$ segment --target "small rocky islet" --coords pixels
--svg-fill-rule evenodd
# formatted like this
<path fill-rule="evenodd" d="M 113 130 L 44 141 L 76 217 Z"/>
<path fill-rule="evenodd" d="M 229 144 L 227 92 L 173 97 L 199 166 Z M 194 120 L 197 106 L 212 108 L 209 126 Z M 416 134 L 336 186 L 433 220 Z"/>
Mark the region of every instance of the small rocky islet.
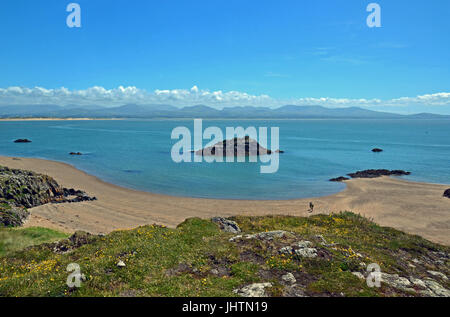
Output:
<path fill-rule="evenodd" d="M 335 178 L 330 179 L 329 181 L 336 182 L 340 182 L 348 180 L 351 178 L 376 178 L 384 176 L 404 176 L 412 174 L 408 171 L 400 170 L 376 169 L 367 169 L 369 170 L 358 171 L 354 173 L 350 173 L 346 175 L 350 177 L 350 178 L 342 176 Z"/>
<path fill-rule="evenodd" d="M 236 137 L 233 139 L 225 140 L 217 143 L 209 147 L 204 148 L 193 152 L 197 155 L 202 156 L 215 156 L 224 157 L 253 156 L 268 155 L 272 154 L 272 150 L 270 150 L 260 145 L 257 141 L 247 136 L 240 138 Z M 276 153 L 283 153 L 285 152 L 277 149 Z"/>
<path fill-rule="evenodd" d="M 13 142 L 16 143 L 31 143 L 32 141 L 28 139 L 17 139 Z"/>

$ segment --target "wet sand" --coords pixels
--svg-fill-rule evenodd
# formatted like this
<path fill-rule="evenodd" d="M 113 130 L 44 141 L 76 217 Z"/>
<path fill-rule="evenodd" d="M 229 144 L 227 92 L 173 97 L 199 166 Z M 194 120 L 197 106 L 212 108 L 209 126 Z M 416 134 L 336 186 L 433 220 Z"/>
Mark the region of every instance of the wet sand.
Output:
<path fill-rule="evenodd" d="M 450 199 L 443 197 L 443 193 L 450 185 L 445 185 L 413 182 L 387 177 L 372 179 L 354 179 L 346 182 L 348 188 L 334 195 L 318 198 L 271 201 L 204 199 L 168 196 L 133 190 L 106 183 L 67 164 L 46 160 L 26 158 L 13 158 L 0 156 L 0 165 L 33 171 L 51 176 L 62 186 L 86 191 L 91 196 L 96 196 L 98 201 L 67 204 L 48 204 L 30 209 L 31 215 L 25 227 L 38 226 L 51 228 L 67 232 L 82 230 L 97 234 L 110 232 L 117 229 L 127 229 L 154 223 L 174 227 L 187 218 L 194 217 L 209 218 L 215 216 L 248 215 L 267 215 L 271 214 L 304 216 L 348 210 L 371 218 L 380 225 L 392 227 L 410 233 L 419 235 L 438 243 L 450 245 Z M 314 213 L 308 212 L 310 202 L 315 203 Z"/>

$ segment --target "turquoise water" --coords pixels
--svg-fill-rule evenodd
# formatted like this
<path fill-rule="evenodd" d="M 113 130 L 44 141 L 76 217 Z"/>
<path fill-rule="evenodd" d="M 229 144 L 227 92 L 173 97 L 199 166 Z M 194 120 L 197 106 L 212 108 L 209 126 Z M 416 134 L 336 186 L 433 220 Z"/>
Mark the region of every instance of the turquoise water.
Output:
<path fill-rule="evenodd" d="M 0 122 L 0 155 L 42 158 L 65 162 L 109 182 L 131 188 L 152 192 L 180 196 L 245 199 L 285 199 L 322 196 L 338 192 L 344 188 L 345 184 L 328 182 L 329 178 L 344 175 L 357 170 L 373 168 L 402 169 L 412 172 L 411 176 L 403 177 L 410 180 L 450 184 L 450 120 L 249 120 L 203 120 L 203 127 L 218 126 L 225 130 L 226 126 L 280 127 L 280 148 L 286 152 L 280 155 L 279 171 L 274 174 L 260 174 L 259 163 L 174 163 L 170 156 L 171 147 L 177 141 L 171 139 L 172 129 L 178 126 L 186 126 L 193 130 L 193 120 L 137 120 L 106 121 L 66 121 Z M 11 141 L 18 138 L 29 138 L 34 142 L 27 144 L 16 144 Z M 374 147 L 384 148 L 384 153 L 375 154 L 370 151 Z M 69 156 L 70 151 L 83 152 L 83 156 Z"/>

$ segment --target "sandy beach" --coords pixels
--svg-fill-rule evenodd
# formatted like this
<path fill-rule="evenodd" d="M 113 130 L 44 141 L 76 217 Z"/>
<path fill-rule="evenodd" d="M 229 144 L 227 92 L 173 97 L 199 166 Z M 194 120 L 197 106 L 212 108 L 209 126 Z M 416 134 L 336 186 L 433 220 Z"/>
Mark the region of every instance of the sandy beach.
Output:
<path fill-rule="evenodd" d="M 348 210 L 371 218 L 380 225 L 392 227 L 410 233 L 419 235 L 438 243 L 450 245 L 450 199 L 443 197 L 443 193 L 450 185 L 445 185 L 411 182 L 388 177 L 373 179 L 354 179 L 346 182 L 348 187 L 343 191 L 334 195 L 318 198 L 275 201 L 226 200 L 177 197 L 156 194 L 128 189 L 104 182 L 94 176 L 85 173 L 65 163 L 29 158 L 13 158 L 0 156 L 0 165 L 33 171 L 51 176 L 57 180 L 59 184 L 65 187 L 84 190 L 91 196 L 96 196 L 98 201 L 67 204 L 49 204 L 30 209 L 32 213 L 25 226 L 29 227 L 36 226 L 47 227 L 67 232 L 82 230 L 97 234 L 110 232 L 117 229 L 127 229 L 154 223 L 174 227 L 187 218 L 194 217 L 209 218 L 215 216 L 248 215 L 261 215 L 276 214 L 302 216 Z M 314 213 L 308 212 L 310 202 L 315 203 Z"/>

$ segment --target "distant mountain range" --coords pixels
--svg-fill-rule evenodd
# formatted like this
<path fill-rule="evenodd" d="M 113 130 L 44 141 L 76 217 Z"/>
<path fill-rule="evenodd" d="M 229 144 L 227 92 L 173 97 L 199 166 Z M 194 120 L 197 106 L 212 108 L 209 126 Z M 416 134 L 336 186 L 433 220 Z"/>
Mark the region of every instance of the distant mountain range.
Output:
<path fill-rule="evenodd" d="M 245 119 L 254 119 L 258 118 L 267 119 L 334 119 L 402 119 L 406 118 L 417 119 L 434 119 L 445 118 L 450 119 L 449 115 L 440 115 L 428 113 L 423 113 L 411 115 L 404 115 L 385 112 L 381 112 L 369 110 L 357 107 L 339 108 L 328 108 L 320 106 L 302 106 L 288 105 L 273 109 L 262 107 L 231 107 L 220 110 L 203 105 L 190 106 L 182 108 L 178 108 L 170 105 L 140 105 L 130 104 L 116 107 L 86 106 L 68 105 L 70 106 L 45 105 L 28 105 L 0 106 L 0 118 L 34 118 L 38 117 L 53 118 L 205 118 L 222 118 Z"/>

